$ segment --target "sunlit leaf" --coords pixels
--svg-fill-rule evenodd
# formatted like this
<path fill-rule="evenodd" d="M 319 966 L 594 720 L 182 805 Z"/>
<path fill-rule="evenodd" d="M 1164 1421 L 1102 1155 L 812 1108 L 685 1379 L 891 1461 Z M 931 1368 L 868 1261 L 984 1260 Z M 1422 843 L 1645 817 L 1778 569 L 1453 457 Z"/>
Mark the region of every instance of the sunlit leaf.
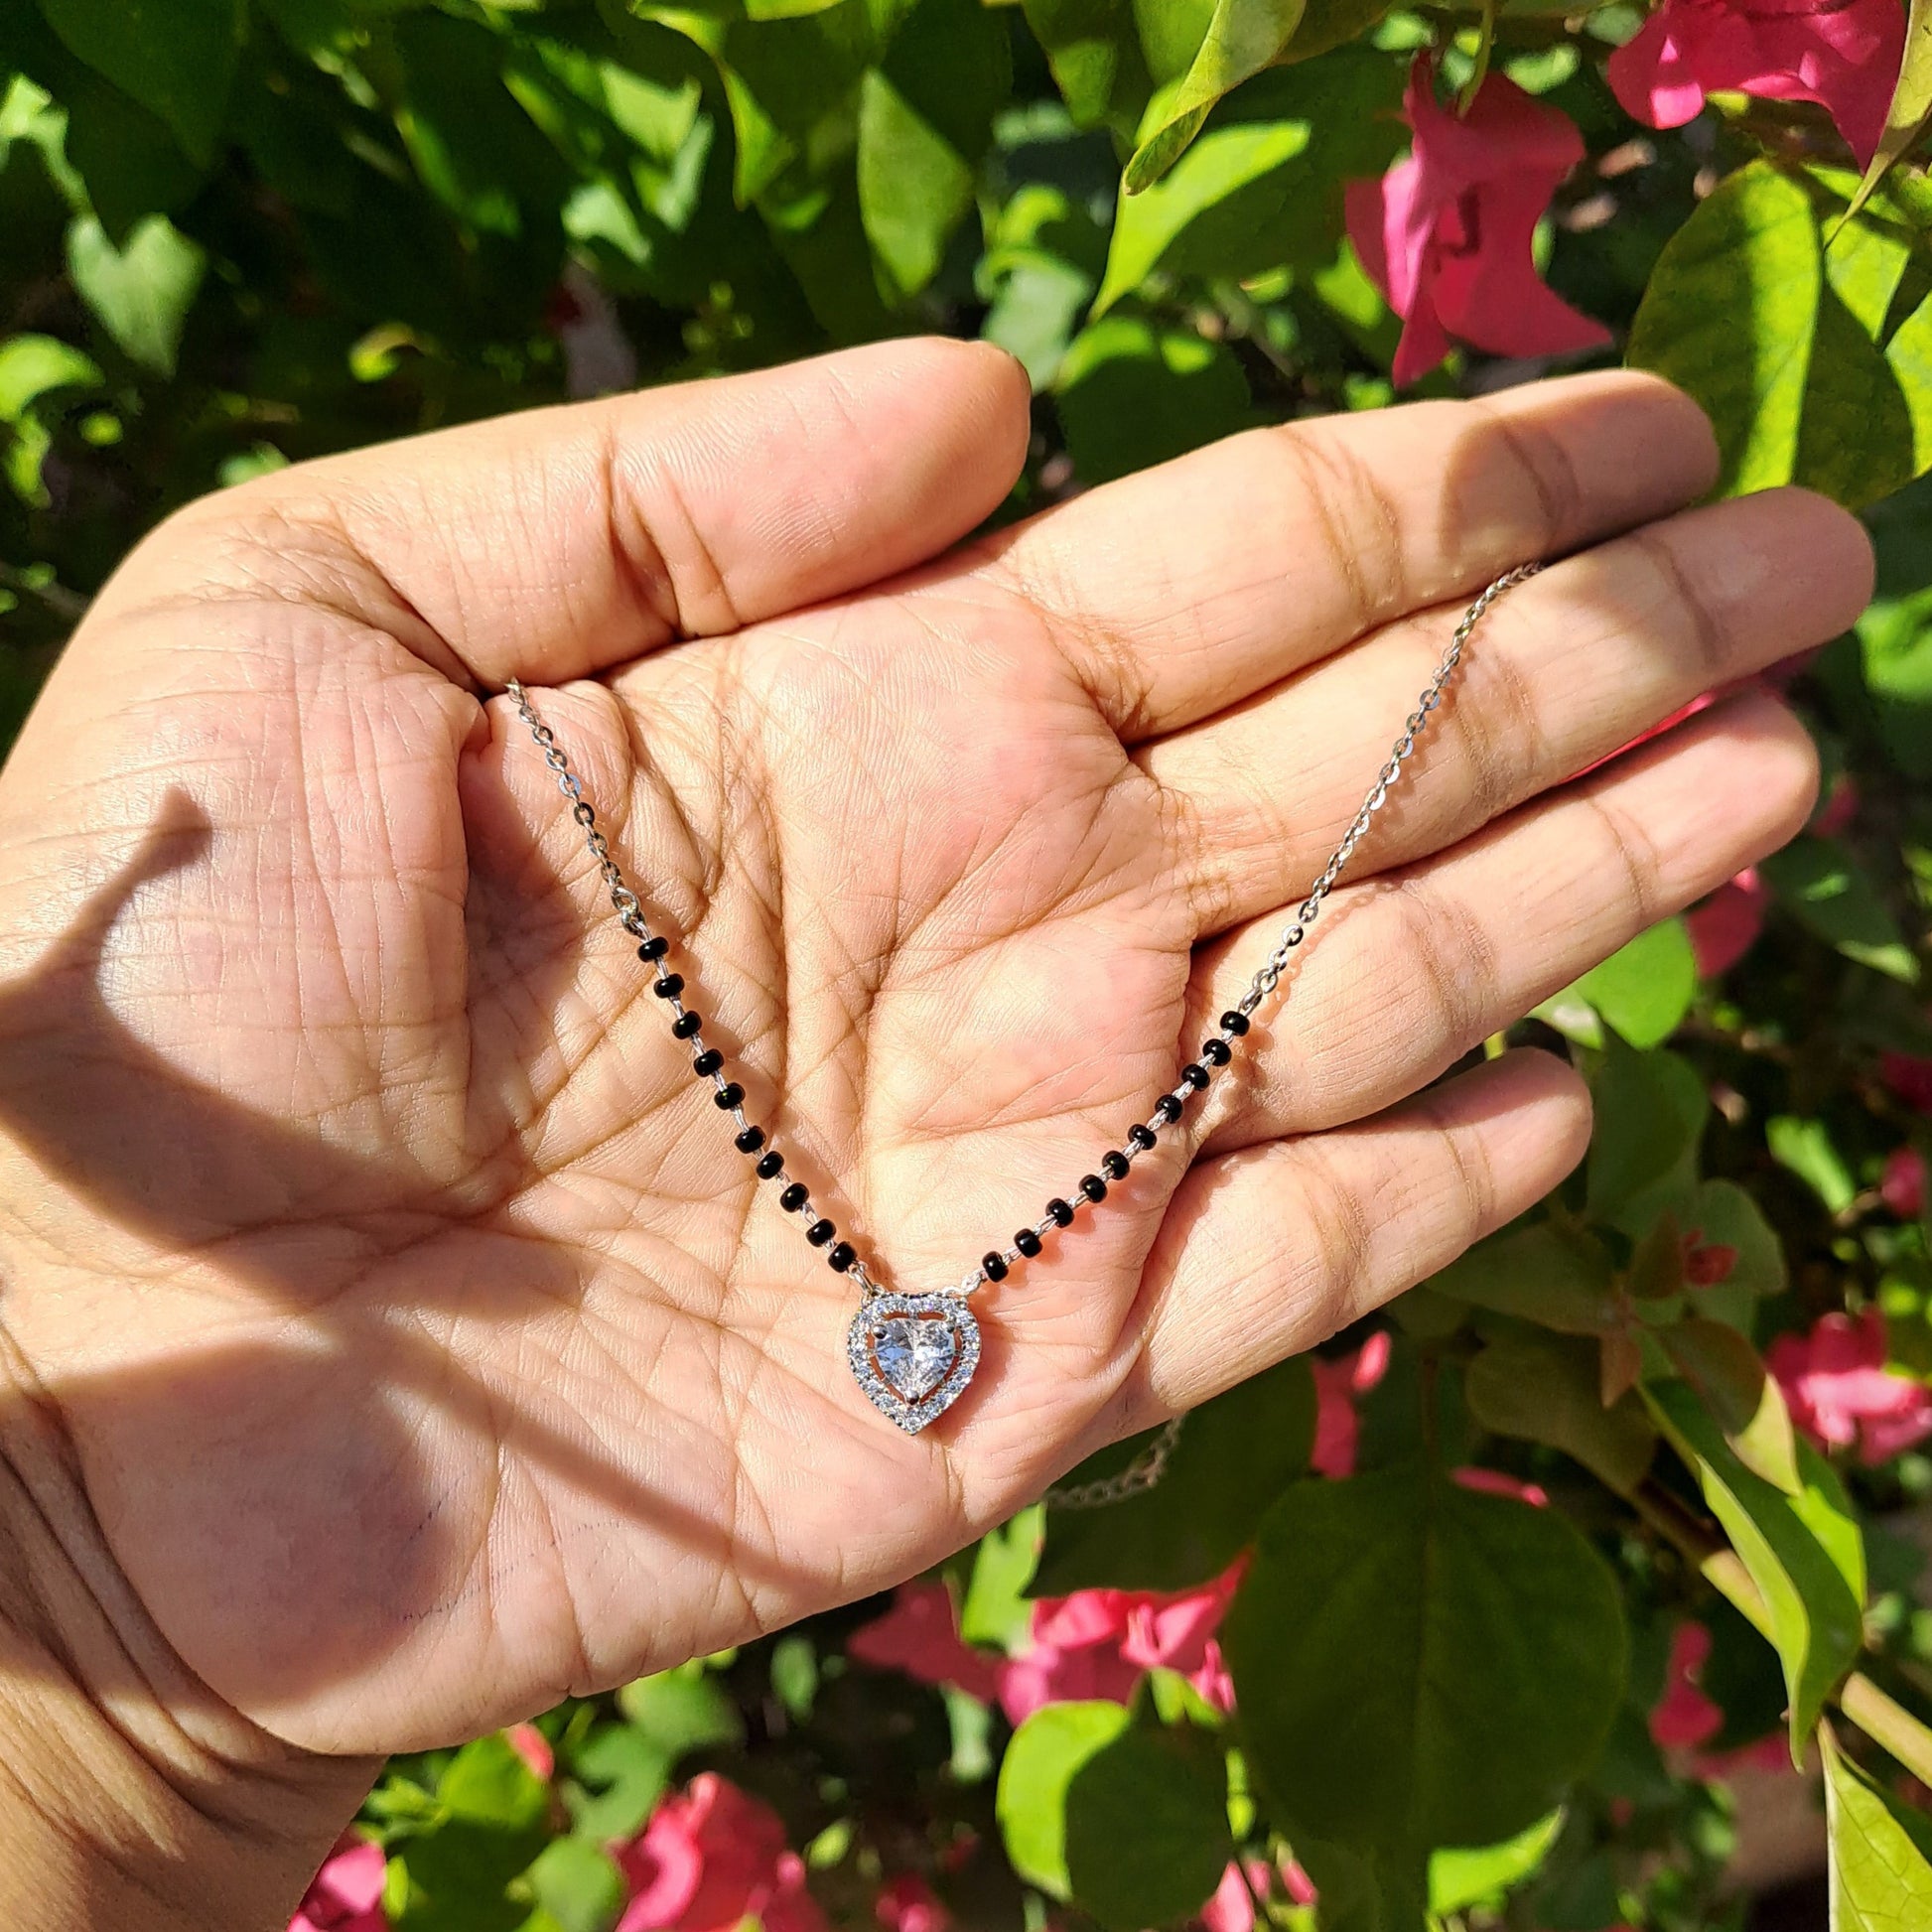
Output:
<path fill-rule="evenodd" d="M 75 288 L 113 342 L 132 361 L 159 375 L 173 375 L 188 315 L 202 282 L 207 260 L 204 249 L 180 233 L 163 215 L 151 215 L 137 224 L 122 248 L 115 248 L 95 216 L 76 217 L 67 236 L 69 266 Z"/>
<path fill-rule="evenodd" d="M 1842 1486 L 1830 1467 L 1802 1441 L 1796 1447 L 1800 1493 L 1790 1496 L 1747 1468 L 1725 1440 L 1721 1426 L 1688 1383 L 1668 1382 L 1646 1387 L 1646 1401 L 1699 1482 L 1704 1495 L 1760 1593 L 1786 1679 L 1794 1758 L 1802 1749 L 1829 1695 L 1852 1667 L 1862 1648 L 1865 1578 L 1863 1539 Z"/>
<path fill-rule="evenodd" d="M 1198 132 L 1217 100 L 1279 57 L 1302 20 L 1306 0 L 1217 0 L 1206 34 L 1184 76 L 1156 95 L 1143 119 L 1138 147 L 1129 161 L 1124 180 L 1129 195 L 1145 190 L 1162 177 Z"/>

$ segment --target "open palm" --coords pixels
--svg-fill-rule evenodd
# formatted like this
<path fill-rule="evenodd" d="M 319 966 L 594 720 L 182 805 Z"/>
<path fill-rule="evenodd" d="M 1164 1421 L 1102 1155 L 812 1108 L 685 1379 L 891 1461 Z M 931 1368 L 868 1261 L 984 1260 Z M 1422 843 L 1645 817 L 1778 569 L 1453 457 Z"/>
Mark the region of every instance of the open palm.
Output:
<path fill-rule="evenodd" d="M 1556 1060 L 1515 1053 L 1418 1093 L 1461 1054 L 1630 936 L 1792 833 L 1814 775 L 1804 733 L 1767 698 L 1734 697 L 1583 780 L 1578 774 L 1679 707 L 1841 629 L 1868 590 L 1858 526 L 1801 492 L 1685 512 L 1713 463 L 1702 419 L 1660 384 L 1618 376 L 1246 436 L 951 550 L 1008 492 L 1028 434 L 1025 381 L 994 351 L 932 342 L 889 345 L 778 373 L 535 415 L 286 473 L 195 506 L 130 559 L 80 630 L 0 782 L 0 1309 L 11 1377 L 57 1416 L 113 1558 L 145 1615 L 213 1693 L 282 1738 L 331 1751 L 384 1750 L 454 1737 L 890 1585 L 1011 1512 L 1078 1457 L 1324 1337 L 1545 1192 L 1582 1152 L 1587 1102 Z M 753 1114 L 886 1285 L 944 1287 L 1097 1167 L 1237 996 L 1348 820 L 1471 592 L 1525 556 L 1568 558 L 1495 607 L 1449 704 L 1305 956 L 1201 1116 L 977 1305 L 988 1341 L 976 1383 L 932 1432 L 907 1439 L 871 1409 L 843 1361 L 856 1294 L 753 1174 L 611 909 L 548 769 L 500 688 L 518 675 L 572 759 Z"/>

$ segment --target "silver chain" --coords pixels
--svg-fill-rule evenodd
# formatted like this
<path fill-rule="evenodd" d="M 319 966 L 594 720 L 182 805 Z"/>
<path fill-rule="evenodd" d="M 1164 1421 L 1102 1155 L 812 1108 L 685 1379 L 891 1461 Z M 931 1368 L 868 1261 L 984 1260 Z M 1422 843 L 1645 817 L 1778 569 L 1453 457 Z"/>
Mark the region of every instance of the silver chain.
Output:
<path fill-rule="evenodd" d="M 1250 1017 L 1275 990 L 1294 951 L 1305 942 L 1308 932 L 1400 776 L 1431 717 L 1439 708 L 1472 634 L 1493 602 L 1541 570 L 1541 563 L 1528 561 L 1494 580 L 1475 598 L 1460 620 L 1438 667 L 1351 823 L 1275 947 L 1237 1004 L 1237 1012 Z M 1048 1507 L 1071 1510 L 1102 1507 L 1154 1489 L 1164 1476 L 1178 1442 L 1186 1412 L 1171 1418 L 1125 1468 L 1110 1476 L 1079 1484 L 1049 1489 L 1043 1498 Z"/>
<path fill-rule="evenodd" d="M 1438 711 L 1471 636 L 1493 602 L 1542 568 L 1531 561 L 1493 580 L 1470 604 L 1362 804 L 1278 942 L 1203 1052 L 1214 1049 L 1216 1066 L 1225 1065 L 1251 1015 L 1270 997 L 1402 773 L 1432 716 Z M 565 753 L 535 710 L 522 683 L 512 677 L 507 692 L 537 744 L 584 836 L 622 928 L 641 943 L 647 957 L 661 957 L 666 942 L 652 937 L 640 900 L 629 887 Z M 1125 1468 L 1103 1479 L 1049 1490 L 1044 1501 L 1065 1510 L 1099 1507 L 1151 1490 L 1163 1479 L 1180 1437 L 1185 1412 L 1169 1419 Z M 1013 1247 L 990 1255 L 953 1291 L 964 1296 L 1005 1273 L 1053 1229 L 1072 1218 L 1065 1202 L 1055 1201 L 1046 1217 L 1015 1240 L 1034 1238 L 1030 1250 Z M 1177 1121 L 1187 1100 L 1207 1083 L 1208 1075 L 1197 1064 L 1185 1070 L 1197 1077 L 1161 1097 L 1154 1119 L 1134 1131 L 1145 1138 L 1114 1156 L 1120 1175 L 1137 1153 L 1153 1146 L 1159 1127 Z M 729 1112 L 749 1153 L 765 1145 L 743 1108 L 741 1089 L 715 1063 L 710 1073 L 720 1108 Z M 848 1273 L 868 1300 L 884 1292 L 848 1243 L 833 1251 L 833 1264 Z M 683 982 L 671 979 L 660 988 L 675 1024 L 697 1030 L 701 1024 L 677 996 Z M 800 1198 L 792 1209 L 810 1221 L 818 1214 L 802 1186 L 787 1189 Z M 832 1225 L 822 1220 L 810 1240 L 829 1240 Z M 1096 1201 L 1107 1191 L 1090 1175 Z"/>

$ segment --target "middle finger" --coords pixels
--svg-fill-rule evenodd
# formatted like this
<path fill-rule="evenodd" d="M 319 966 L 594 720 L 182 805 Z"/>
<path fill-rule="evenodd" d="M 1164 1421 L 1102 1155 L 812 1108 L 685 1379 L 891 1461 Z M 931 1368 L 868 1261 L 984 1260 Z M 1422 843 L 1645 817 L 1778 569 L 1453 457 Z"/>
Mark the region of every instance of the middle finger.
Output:
<path fill-rule="evenodd" d="M 1376 826 L 1363 858 L 1376 870 L 1434 853 L 1618 749 L 1690 701 L 1826 640 L 1853 622 L 1870 594 L 1870 547 L 1860 523 L 1812 492 L 1786 489 L 1692 510 L 1559 563 L 1496 602 L 1474 634 L 1449 695 Z M 1175 863 L 1204 937 L 1304 892 L 1347 826 L 1461 615 L 1458 605 L 1397 623 L 1233 710 L 1141 748 L 1134 756 L 1173 804 Z"/>

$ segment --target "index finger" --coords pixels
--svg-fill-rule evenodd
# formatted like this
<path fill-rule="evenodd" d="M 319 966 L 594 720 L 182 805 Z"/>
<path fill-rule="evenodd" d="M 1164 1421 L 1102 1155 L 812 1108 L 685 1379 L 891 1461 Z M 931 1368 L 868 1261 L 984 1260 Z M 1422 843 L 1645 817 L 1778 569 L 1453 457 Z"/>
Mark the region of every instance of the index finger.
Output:
<path fill-rule="evenodd" d="M 976 568 L 1037 611 L 1124 742 L 1134 744 L 1213 715 L 1402 615 L 1472 592 L 1518 562 L 1558 555 L 1678 509 L 1708 489 L 1717 475 L 1716 443 L 1702 411 L 1680 391 L 1648 374 L 1610 371 L 1534 384 L 1476 401 L 1423 403 L 1249 432 L 1070 500 L 983 543 Z"/>

